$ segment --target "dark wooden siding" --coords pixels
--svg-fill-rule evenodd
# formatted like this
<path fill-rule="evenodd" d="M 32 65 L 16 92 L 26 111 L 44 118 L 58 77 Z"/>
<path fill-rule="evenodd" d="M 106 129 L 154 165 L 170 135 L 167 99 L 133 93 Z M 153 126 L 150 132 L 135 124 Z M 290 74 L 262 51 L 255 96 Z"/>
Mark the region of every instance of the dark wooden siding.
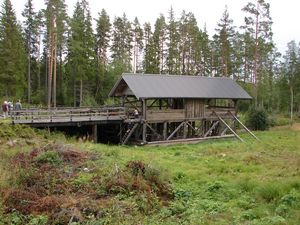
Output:
<path fill-rule="evenodd" d="M 186 99 L 185 102 L 186 118 L 202 118 L 204 117 L 205 109 L 205 103 L 203 99 Z"/>

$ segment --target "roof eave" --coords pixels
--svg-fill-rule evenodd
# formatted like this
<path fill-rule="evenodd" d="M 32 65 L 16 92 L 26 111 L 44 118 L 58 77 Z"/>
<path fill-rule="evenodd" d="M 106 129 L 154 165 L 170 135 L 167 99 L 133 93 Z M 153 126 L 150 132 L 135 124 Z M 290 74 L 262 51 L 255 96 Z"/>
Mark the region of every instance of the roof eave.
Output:
<path fill-rule="evenodd" d="M 121 75 L 121 76 L 115 84 L 111 90 L 108 95 L 110 97 L 115 97 L 115 95 L 114 94 L 118 86 L 123 79 L 123 75 Z"/>

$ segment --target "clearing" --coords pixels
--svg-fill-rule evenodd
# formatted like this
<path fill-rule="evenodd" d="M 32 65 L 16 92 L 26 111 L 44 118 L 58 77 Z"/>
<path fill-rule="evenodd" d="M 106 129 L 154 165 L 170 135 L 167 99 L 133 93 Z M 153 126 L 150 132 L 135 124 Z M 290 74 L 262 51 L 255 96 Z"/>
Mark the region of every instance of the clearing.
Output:
<path fill-rule="evenodd" d="M 20 126 L 11 127 L 7 124 L 1 124 L 0 139 L 0 186 L 1 190 L 0 217 L 0 224 L 198 224 L 300 224 L 300 123 L 291 126 L 278 127 L 269 131 L 255 133 L 262 141 L 255 141 L 250 137 L 242 135 L 247 143 L 241 143 L 235 139 L 227 140 L 209 141 L 197 144 L 154 147 L 120 146 L 112 146 L 89 143 L 81 143 L 66 139 L 60 134 L 50 134 L 45 131 L 37 131 Z"/>

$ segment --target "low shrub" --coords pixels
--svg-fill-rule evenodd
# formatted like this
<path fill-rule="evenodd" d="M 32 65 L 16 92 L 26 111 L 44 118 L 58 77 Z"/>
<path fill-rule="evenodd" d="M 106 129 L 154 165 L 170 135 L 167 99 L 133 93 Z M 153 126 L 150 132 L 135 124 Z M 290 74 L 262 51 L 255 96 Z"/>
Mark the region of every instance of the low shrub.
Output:
<path fill-rule="evenodd" d="M 270 122 L 266 110 L 260 107 L 258 108 L 253 108 L 248 112 L 246 122 L 247 126 L 254 130 L 266 130 L 269 128 L 269 124 Z"/>

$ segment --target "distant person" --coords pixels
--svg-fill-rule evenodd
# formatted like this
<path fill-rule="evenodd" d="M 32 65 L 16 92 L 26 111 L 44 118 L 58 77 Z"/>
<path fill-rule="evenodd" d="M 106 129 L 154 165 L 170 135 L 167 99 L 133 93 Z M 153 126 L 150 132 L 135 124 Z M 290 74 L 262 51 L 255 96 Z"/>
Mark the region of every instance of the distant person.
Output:
<path fill-rule="evenodd" d="M 133 113 L 135 118 L 137 119 L 139 117 L 139 113 L 137 109 L 135 109 Z"/>
<path fill-rule="evenodd" d="M 15 105 L 15 109 L 17 117 L 19 114 L 20 116 L 20 112 L 17 111 L 23 110 L 22 109 L 21 100 L 18 100 L 16 104 Z"/>
<path fill-rule="evenodd" d="M 8 114 L 10 114 L 13 109 L 13 102 L 9 101 L 8 101 L 7 105 L 8 103 Z"/>
<path fill-rule="evenodd" d="M 4 102 L 2 105 L 3 116 L 4 118 L 8 117 L 8 103 L 9 102 L 5 101 Z"/>

